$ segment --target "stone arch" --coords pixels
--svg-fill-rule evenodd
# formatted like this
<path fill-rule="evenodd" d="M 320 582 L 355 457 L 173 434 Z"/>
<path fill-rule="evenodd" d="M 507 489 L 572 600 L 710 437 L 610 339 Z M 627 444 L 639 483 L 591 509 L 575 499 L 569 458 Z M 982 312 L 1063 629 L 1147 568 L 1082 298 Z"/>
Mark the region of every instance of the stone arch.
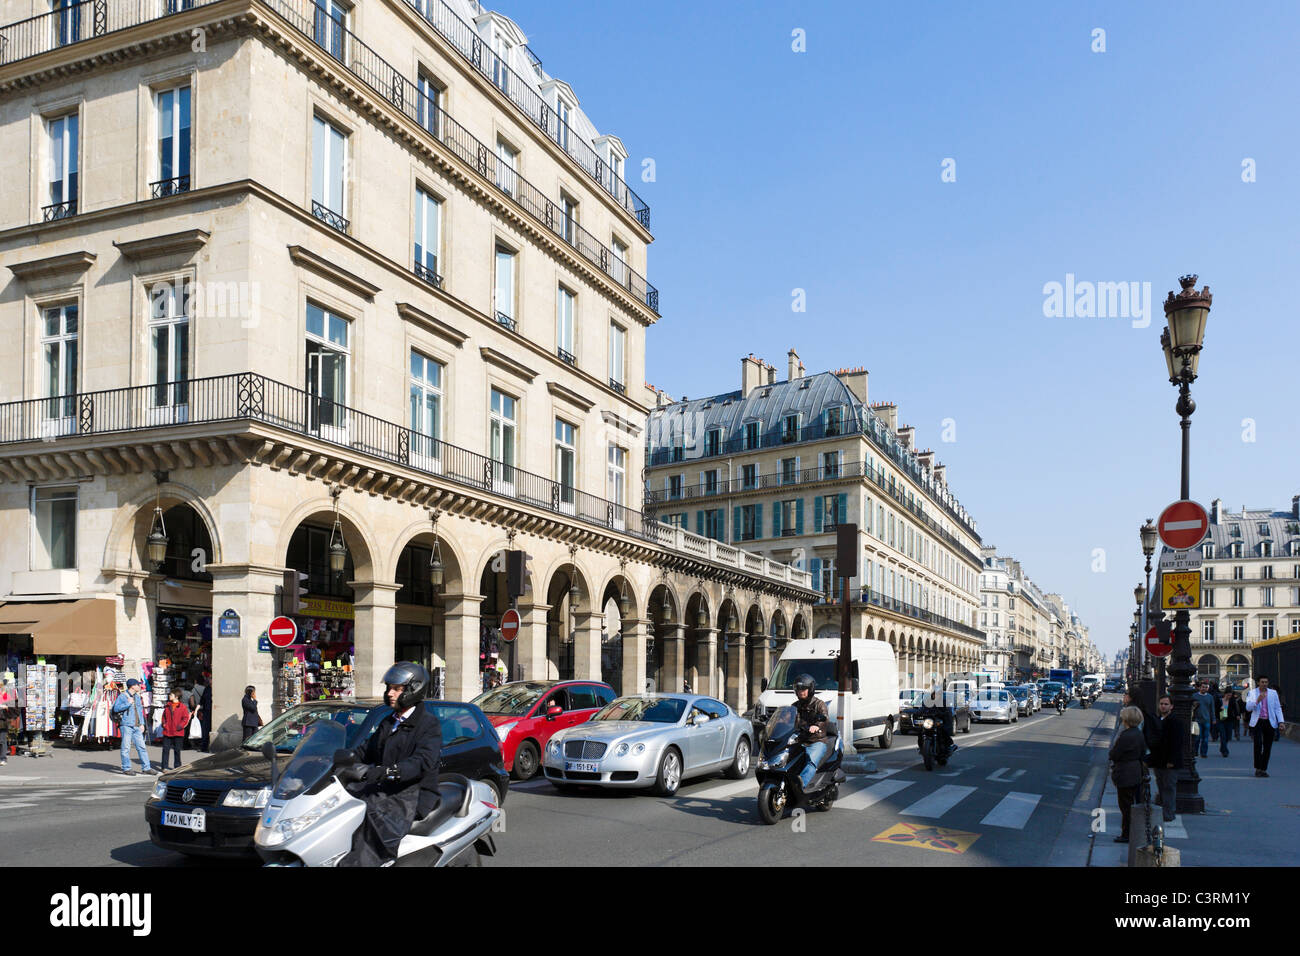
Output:
<path fill-rule="evenodd" d="M 467 564 L 463 549 L 455 538 L 446 533 L 447 526 L 440 523 L 437 537 L 441 559 L 444 565 L 444 582 L 441 593 L 450 594 L 463 594 L 467 581 L 465 575 Z M 407 546 L 414 543 L 431 547 L 433 542 L 432 525 L 428 519 L 421 521 L 414 521 L 395 535 L 395 545 L 387 555 L 387 566 L 396 569 L 400 555 Z"/>
<path fill-rule="evenodd" d="M 338 513 L 346 547 L 351 555 L 356 579 L 392 583 L 395 576 L 395 566 L 384 568 L 377 566 L 381 552 L 361 515 L 346 504 L 348 495 L 340 495 Z M 301 502 L 282 519 L 276 543 L 275 561 L 282 563 L 288 552 L 290 541 L 298 527 L 306 521 L 319 515 L 328 519 L 323 523 L 332 524 L 334 511 L 334 500 L 326 494 Z"/>
<path fill-rule="evenodd" d="M 149 533 L 153 506 L 156 499 L 164 509 L 177 504 L 187 504 L 198 516 L 206 527 L 214 552 L 208 564 L 221 563 L 225 558 L 216 520 L 208 504 L 193 487 L 181 483 L 169 481 L 140 493 L 118 506 L 106 537 L 101 568 L 136 568 L 147 571 L 144 562 L 144 545 Z M 144 516 L 143 531 L 139 528 L 142 512 Z"/>

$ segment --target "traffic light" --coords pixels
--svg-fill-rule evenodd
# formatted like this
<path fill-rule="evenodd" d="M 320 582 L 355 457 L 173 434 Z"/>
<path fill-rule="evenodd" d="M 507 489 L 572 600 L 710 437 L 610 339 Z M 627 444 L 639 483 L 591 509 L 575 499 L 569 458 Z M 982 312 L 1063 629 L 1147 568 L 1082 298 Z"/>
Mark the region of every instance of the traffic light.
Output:
<path fill-rule="evenodd" d="M 294 569 L 286 569 L 283 574 L 282 597 L 282 613 L 287 616 L 298 614 L 302 606 L 302 599 L 308 592 L 306 585 L 308 574 Z"/>
<path fill-rule="evenodd" d="M 514 601 L 524 593 L 526 572 L 526 553 L 521 550 L 507 550 L 506 556 L 507 592 L 509 600 Z"/>

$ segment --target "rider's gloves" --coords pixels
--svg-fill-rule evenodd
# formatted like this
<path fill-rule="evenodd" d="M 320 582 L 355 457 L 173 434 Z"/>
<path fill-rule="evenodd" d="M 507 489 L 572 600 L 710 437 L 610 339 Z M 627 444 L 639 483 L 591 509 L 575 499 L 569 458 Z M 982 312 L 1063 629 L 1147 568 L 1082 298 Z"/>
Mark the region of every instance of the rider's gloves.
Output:
<path fill-rule="evenodd" d="M 401 780 L 400 770 L 398 765 L 392 765 L 384 770 L 385 779 L 390 782 L 397 782 Z"/>

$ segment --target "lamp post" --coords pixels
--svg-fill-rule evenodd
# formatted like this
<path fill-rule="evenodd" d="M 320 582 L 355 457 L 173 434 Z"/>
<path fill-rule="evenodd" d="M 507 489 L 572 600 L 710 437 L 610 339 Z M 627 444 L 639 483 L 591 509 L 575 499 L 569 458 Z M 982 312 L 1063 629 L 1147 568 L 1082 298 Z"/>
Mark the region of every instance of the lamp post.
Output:
<path fill-rule="evenodd" d="M 1149 623 L 1145 598 L 1150 594 L 1151 558 L 1154 553 L 1158 538 L 1158 530 L 1152 519 L 1148 518 L 1146 522 L 1139 530 L 1142 549 L 1145 557 L 1145 583 L 1144 596 L 1140 601 L 1143 607 L 1143 619 L 1141 625 L 1141 631 L 1144 636 L 1149 628 Z M 1146 654 L 1144 648 L 1143 656 L 1145 663 L 1144 672 L 1149 672 L 1151 668 L 1151 657 Z"/>
<path fill-rule="evenodd" d="M 1190 436 L 1191 416 L 1197 408 L 1190 394 L 1190 386 L 1197 378 L 1200 355 L 1212 299 L 1208 285 L 1198 293 L 1195 288 L 1197 275 L 1186 275 L 1179 278 L 1181 290 L 1176 296 L 1171 290 L 1164 304 L 1167 326 L 1162 332 L 1161 341 L 1170 383 L 1177 387 L 1179 395 L 1175 408 L 1182 431 L 1180 500 L 1190 499 Z M 1168 673 L 1174 712 L 1186 729 L 1192 725 L 1195 666 L 1192 662 L 1190 643 L 1190 615 L 1188 609 L 1179 609 L 1175 615 L 1174 641 Z M 1189 732 L 1185 736 L 1183 769 L 1179 773 L 1177 787 L 1177 812 L 1204 813 L 1204 800 L 1198 793 L 1199 777 L 1196 770 L 1192 736 Z"/>
<path fill-rule="evenodd" d="M 1139 672 L 1140 677 L 1145 677 L 1148 664 L 1148 658 L 1145 651 L 1144 637 L 1146 632 L 1146 611 L 1145 604 L 1147 593 L 1147 585 L 1140 583 L 1134 590 L 1134 595 L 1137 607 L 1137 628 L 1140 658 L 1144 664 Z"/>

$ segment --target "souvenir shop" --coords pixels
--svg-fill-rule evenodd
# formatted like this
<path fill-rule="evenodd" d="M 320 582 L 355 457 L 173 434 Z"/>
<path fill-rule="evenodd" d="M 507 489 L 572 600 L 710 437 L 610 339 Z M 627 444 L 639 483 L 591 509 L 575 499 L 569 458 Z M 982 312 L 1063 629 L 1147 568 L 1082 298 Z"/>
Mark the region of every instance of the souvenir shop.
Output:
<path fill-rule="evenodd" d="M 282 664 L 278 676 L 278 701 L 285 708 L 309 701 L 355 697 L 353 664 L 355 623 L 352 603 L 344 601 L 311 597 L 302 599 L 300 612 L 292 617 L 298 629 L 297 644 L 279 653 Z"/>
<path fill-rule="evenodd" d="M 52 742 L 79 743 L 93 700 L 104 697 L 109 683 L 104 674 L 120 679 L 121 658 L 116 656 L 115 613 L 113 601 L 82 599 L 69 601 L 11 602 L 0 606 L 0 693 L 7 705 L 1 719 L 7 720 L 10 728 L 8 743 L 12 753 L 45 754 Z"/>

